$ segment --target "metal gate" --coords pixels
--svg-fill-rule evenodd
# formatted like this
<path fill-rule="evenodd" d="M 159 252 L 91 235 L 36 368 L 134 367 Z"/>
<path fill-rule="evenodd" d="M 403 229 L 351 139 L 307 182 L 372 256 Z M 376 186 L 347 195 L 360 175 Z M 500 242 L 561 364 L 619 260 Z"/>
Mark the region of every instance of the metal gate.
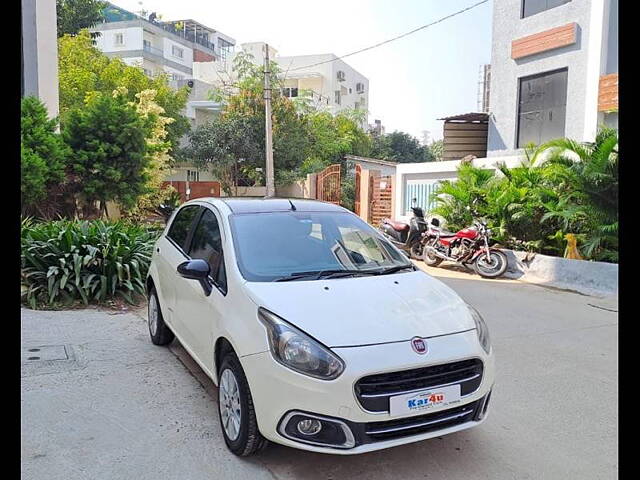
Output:
<path fill-rule="evenodd" d="M 403 209 L 405 215 L 411 215 L 411 208 L 414 197 L 418 206 L 424 209 L 425 214 L 431 211 L 436 206 L 432 198 L 433 193 L 435 192 L 439 184 L 437 181 L 409 180 L 406 185 Z"/>
<path fill-rule="evenodd" d="M 340 164 L 334 164 L 329 166 L 319 173 L 317 174 L 316 183 L 316 199 L 332 203 L 339 205 L 341 198 L 341 181 Z"/>
<path fill-rule="evenodd" d="M 355 179 L 354 206 L 354 210 L 355 214 L 359 216 L 361 211 L 360 202 L 360 194 L 361 190 L 360 188 L 361 176 L 361 172 L 362 168 L 360 164 L 355 164 Z"/>

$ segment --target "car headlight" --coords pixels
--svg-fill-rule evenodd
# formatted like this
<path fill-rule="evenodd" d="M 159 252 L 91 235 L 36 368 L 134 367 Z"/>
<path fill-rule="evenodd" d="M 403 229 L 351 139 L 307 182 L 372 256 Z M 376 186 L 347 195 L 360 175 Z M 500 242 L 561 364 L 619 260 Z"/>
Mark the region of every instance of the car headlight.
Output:
<path fill-rule="evenodd" d="M 477 310 L 470 305 L 467 304 L 475 323 L 479 342 L 487 354 L 491 353 L 490 352 L 490 340 L 488 328 L 485 322 Z"/>
<path fill-rule="evenodd" d="M 317 341 L 271 312 L 261 307 L 258 311 L 258 317 L 266 327 L 271 352 L 275 360 L 288 368 L 305 375 L 324 380 L 332 380 L 338 377 L 344 370 L 344 362 L 326 347 Z"/>

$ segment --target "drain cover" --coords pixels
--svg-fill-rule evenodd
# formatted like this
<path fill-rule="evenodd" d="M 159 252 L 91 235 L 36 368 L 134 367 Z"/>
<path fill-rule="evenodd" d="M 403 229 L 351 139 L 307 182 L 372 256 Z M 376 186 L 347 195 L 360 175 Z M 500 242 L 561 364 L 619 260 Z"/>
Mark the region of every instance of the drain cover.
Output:
<path fill-rule="evenodd" d="M 65 345 L 46 345 L 42 346 L 30 346 L 22 349 L 22 362 L 27 363 L 41 361 L 64 360 L 68 360 L 69 358 Z"/>

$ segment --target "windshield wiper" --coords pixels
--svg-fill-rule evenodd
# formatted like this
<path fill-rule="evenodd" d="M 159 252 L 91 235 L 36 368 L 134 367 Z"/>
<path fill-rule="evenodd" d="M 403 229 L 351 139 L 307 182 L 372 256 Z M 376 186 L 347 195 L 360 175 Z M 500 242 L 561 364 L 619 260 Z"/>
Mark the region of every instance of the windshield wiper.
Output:
<path fill-rule="evenodd" d="M 282 277 L 272 280 L 276 282 L 281 281 L 289 281 L 312 277 L 313 279 L 328 278 L 338 278 L 342 276 L 365 275 L 375 275 L 381 272 L 378 270 L 368 270 L 346 269 L 328 269 L 326 270 L 304 272 L 296 272 L 284 277 Z"/>
<path fill-rule="evenodd" d="M 382 275 L 395 273 L 397 272 L 408 268 L 415 272 L 416 268 L 414 265 L 399 265 L 401 266 L 396 266 L 387 268 L 381 271 L 378 271 L 377 274 Z"/>

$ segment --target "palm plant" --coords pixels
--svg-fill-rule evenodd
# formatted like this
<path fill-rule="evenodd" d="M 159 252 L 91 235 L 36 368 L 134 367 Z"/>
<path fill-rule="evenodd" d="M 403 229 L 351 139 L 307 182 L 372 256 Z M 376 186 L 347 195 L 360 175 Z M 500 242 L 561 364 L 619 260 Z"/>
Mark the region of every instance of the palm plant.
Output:
<path fill-rule="evenodd" d="M 588 258 L 617 261 L 618 237 L 618 135 L 616 130 L 604 126 L 598 133 L 594 142 L 581 143 L 565 138 L 551 141 L 541 147 L 550 153 L 545 163 L 551 167 L 564 166 L 568 172 L 564 178 L 567 182 L 561 201 L 553 208 L 549 208 L 542 220 L 561 219 L 565 228 L 573 225 L 584 234 L 582 253 Z"/>
<path fill-rule="evenodd" d="M 446 180 L 442 181 L 432 196 L 437 205 L 431 212 L 445 218 L 450 229 L 458 229 L 469 225 L 473 220 L 473 213 L 467 207 L 473 204 L 480 215 L 486 213 L 487 193 L 494 175 L 493 171 L 472 166 L 471 164 L 462 164 L 458 169 L 458 179 L 454 181 Z"/>

